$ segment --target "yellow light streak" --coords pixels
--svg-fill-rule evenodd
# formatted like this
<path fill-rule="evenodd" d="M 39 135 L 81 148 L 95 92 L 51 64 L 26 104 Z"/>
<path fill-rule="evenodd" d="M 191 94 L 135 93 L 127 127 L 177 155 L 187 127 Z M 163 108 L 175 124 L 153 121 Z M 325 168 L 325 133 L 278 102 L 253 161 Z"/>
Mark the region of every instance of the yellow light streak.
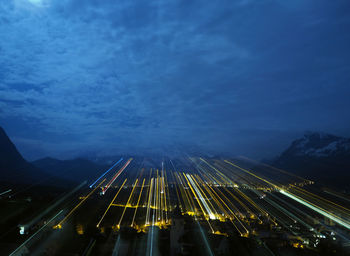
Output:
<path fill-rule="evenodd" d="M 305 178 L 299 176 L 294 174 L 281 169 L 277 168 L 273 166 L 268 165 L 264 163 L 261 163 L 251 159 L 244 157 L 243 158 L 251 162 L 253 162 L 267 167 L 276 171 L 276 172 L 280 172 L 286 174 L 290 176 L 295 177 L 299 179 L 303 180 L 309 183 L 313 183 L 313 181 L 305 179 Z"/>
<path fill-rule="evenodd" d="M 213 192 L 220 200 L 230 212 L 247 233 L 249 233 L 248 229 L 246 228 L 236 215 L 231 209 L 231 208 L 227 206 L 227 205 L 221 197 L 215 192 L 213 188 L 209 186 Z M 238 230 L 239 230 L 236 225 L 232 222 L 236 228 Z M 241 234 L 241 236 L 245 235 L 243 233 L 239 231 Z"/>
<path fill-rule="evenodd" d="M 183 173 L 183 175 L 187 181 L 188 184 L 196 200 L 200 207 L 207 222 L 210 228 L 212 233 L 216 233 L 215 232 L 211 225 L 209 221 L 208 214 L 209 214 L 211 213 L 206 214 L 206 211 L 205 213 L 204 209 L 201 204 L 200 199 L 199 201 L 198 197 L 195 192 L 187 177 L 186 178 L 186 174 Z"/>
<path fill-rule="evenodd" d="M 202 160 L 204 162 L 213 169 L 215 170 L 217 175 L 219 175 L 223 182 L 223 184 L 227 184 L 227 181 L 230 181 L 230 179 L 216 168 L 212 165 L 207 162 L 207 161 L 202 158 L 199 159 Z"/>
<path fill-rule="evenodd" d="M 118 224 L 117 227 L 120 228 L 120 225 L 121 223 L 126 210 L 128 207 L 130 201 L 132 197 L 134 191 L 138 182 L 138 179 L 136 179 L 129 197 L 125 207 L 124 208 L 124 209 Z"/>
<path fill-rule="evenodd" d="M 156 199 L 155 197 L 156 201 L 156 206 L 155 204 L 156 209 L 159 209 L 159 181 L 158 168 L 156 171 L 156 193 L 155 195 Z M 156 221 L 159 221 L 160 220 L 160 216 L 158 210 L 154 210 L 156 211 Z"/>
<path fill-rule="evenodd" d="M 146 219 L 145 226 L 148 226 L 150 223 L 150 212 L 152 197 L 153 188 L 153 184 L 154 178 L 151 178 L 150 183 L 148 198 L 147 209 L 146 215 Z"/>
<path fill-rule="evenodd" d="M 183 173 L 184 176 L 187 181 L 188 185 L 190 188 L 194 196 L 202 211 L 205 218 L 208 220 L 209 218 L 210 213 L 209 212 L 206 208 L 206 210 L 203 209 L 205 209 L 203 205 L 202 206 L 202 202 L 200 202 L 199 197 L 203 197 L 201 195 L 197 195 L 192 186 L 190 183 L 190 182 L 186 176 L 187 175 Z"/>
<path fill-rule="evenodd" d="M 221 194 L 221 196 L 227 200 L 227 202 L 229 202 L 236 211 L 242 216 L 242 214 L 239 210 L 234 204 L 231 199 L 230 201 L 225 194 L 224 195 L 220 189 L 216 190 Z"/>
<path fill-rule="evenodd" d="M 202 189 L 200 185 L 198 183 L 193 175 L 190 175 L 192 179 L 198 188 L 204 198 L 209 205 L 209 207 L 211 211 L 211 212 L 215 212 L 215 217 L 217 214 L 217 212 L 210 201 L 206 194 Z"/>
<path fill-rule="evenodd" d="M 204 183 L 203 182 L 203 186 L 207 192 L 214 201 L 215 203 L 219 208 L 225 216 L 225 218 L 230 218 L 230 216 L 227 211 L 226 211 L 222 205 L 218 200 L 216 197 L 211 191 L 209 187 L 209 185 L 208 185 Z M 200 177 L 196 177 L 200 180 L 201 180 Z M 222 218 L 222 216 L 219 217 Z"/>
<path fill-rule="evenodd" d="M 140 193 L 138 199 L 136 206 L 136 207 L 133 217 L 131 227 L 135 226 L 134 225 L 136 215 L 138 207 L 139 207 L 139 204 L 143 190 L 144 185 L 145 181 L 145 179 L 144 177 L 142 184 Z"/>
<path fill-rule="evenodd" d="M 171 210 L 170 198 L 169 189 L 169 185 L 167 180 L 166 169 L 164 172 L 165 177 L 164 178 L 164 185 L 166 189 L 165 190 L 165 199 L 166 221 L 167 225 L 169 222 L 168 215 L 168 211 Z"/>
<path fill-rule="evenodd" d="M 100 220 L 97 225 L 98 228 L 101 223 L 103 219 L 112 205 L 113 205 L 113 203 L 117 197 L 123 187 L 127 180 L 126 178 L 120 187 L 118 191 L 107 208 Z"/>
<path fill-rule="evenodd" d="M 183 191 L 184 191 L 190 205 L 190 209 L 192 209 L 192 212 L 196 212 L 197 208 L 195 205 L 195 203 L 191 195 L 191 191 L 188 189 L 183 189 Z M 186 183 L 184 179 L 181 174 L 178 174 L 179 179 L 180 179 L 182 184 L 184 185 L 182 186 L 185 186 L 185 182 Z M 186 187 L 188 187 L 187 185 Z"/>
<path fill-rule="evenodd" d="M 269 213 L 268 213 L 259 206 L 251 199 L 237 188 L 234 188 L 235 192 L 236 191 L 251 204 L 259 211 L 264 215 L 268 217 L 269 217 Z M 278 225 L 273 219 L 269 218 L 271 222 L 272 221 L 276 226 Z"/>
<path fill-rule="evenodd" d="M 230 193 L 230 196 L 242 206 L 247 212 L 247 213 L 252 214 L 253 214 L 251 210 L 237 197 L 230 191 L 228 190 L 230 189 L 224 188 L 225 192 L 226 190 L 229 195 Z"/>
<path fill-rule="evenodd" d="M 195 212 L 195 210 L 192 206 L 186 192 L 184 188 L 185 187 L 179 175 L 175 171 L 175 176 L 179 182 L 179 187 L 178 185 L 182 198 L 182 199 L 185 205 L 185 211 L 188 212 Z"/>
<path fill-rule="evenodd" d="M 128 204 L 130 205 L 124 204 L 113 204 L 110 206 L 122 207 L 123 207 L 123 208 L 127 206 L 129 208 L 137 208 L 136 205 L 134 205 Z M 141 206 L 140 207 L 141 209 Z"/>
<path fill-rule="evenodd" d="M 170 170 L 172 177 L 173 177 L 175 189 L 177 197 L 177 201 L 179 205 L 181 212 L 182 213 L 185 211 L 183 210 L 184 208 L 181 202 L 178 190 L 178 185 L 179 185 L 176 179 L 172 170 Z"/>
<path fill-rule="evenodd" d="M 55 227 L 54 225 L 55 230 L 57 228 L 61 228 L 63 223 L 67 220 L 70 215 L 81 205 L 93 194 L 96 190 L 97 189 L 107 180 L 105 179 L 101 181 L 98 185 L 99 186 L 97 186 L 81 201 L 66 215 L 64 219 L 59 222 Z"/>
<path fill-rule="evenodd" d="M 267 183 L 273 187 L 279 189 L 281 188 L 276 185 L 270 182 L 263 178 L 262 178 L 255 174 L 245 169 L 240 167 L 240 166 L 234 164 L 227 160 L 225 160 L 223 161 L 245 172 L 263 181 Z"/>
<path fill-rule="evenodd" d="M 235 216 L 230 214 L 230 213 L 227 212 L 224 206 L 219 200 L 221 200 L 221 199 L 217 193 L 216 193 L 212 187 L 213 186 L 207 186 L 210 191 L 211 191 L 212 197 L 221 210 L 225 215 L 226 216 L 229 218 L 235 218 Z"/>
<path fill-rule="evenodd" d="M 149 191 L 150 189 L 151 180 L 152 168 L 150 170 L 148 185 L 146 185 L 147 187 L 147 191 L 144 203 L 143 204 L 143 205 L 148 206 Z"/>

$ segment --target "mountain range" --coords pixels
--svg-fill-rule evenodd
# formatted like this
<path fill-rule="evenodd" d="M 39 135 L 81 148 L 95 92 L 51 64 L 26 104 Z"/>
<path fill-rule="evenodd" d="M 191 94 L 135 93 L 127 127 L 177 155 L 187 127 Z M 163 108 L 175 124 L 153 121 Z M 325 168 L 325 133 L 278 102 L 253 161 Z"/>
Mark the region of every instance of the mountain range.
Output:
<path fill-rule="evenodd" d="M 54 176 L 59 176 L 67 180 L 73 181 L 80 182 L 84 180 L 91 181 L 108 168 L 108 165 L 104 165 L 95 163 L 89 160 L 81 158 L 78 158 L 70 160 L 60 160 L 48 157 L 41 159 L 31 162 L 34 166 Z"/>
<path fill-rule="evenodd" d="M 41 178 L 46 176 L 47 174 L 30 163 L 25 160 L 18 151 L 15 146 L 8 137 L 4 130 L 0 126 L 0 182 L 21 183 L 32 183 L 37 181 Z"/>
<path fill-rule="evenodd" d="M 0 126 L 0 183 L 23 184 L 40 184 L 46 181 L 51 181 L 58 186 L 65 186 L 84 181 L 85 180 L 89 181 L 95 178 L 100 173 L 108 167 L 106 165 L 98 164 L 88 160 L 79 158 L 71 160 L 60 160 L 47 157 L 33 162 L 26 161 L 21 155 L 4 130 Z"/>
<path fill-rule="evenodd" d="M 306 132 L 303 137 L 293 141 L 290 146 L 277 157 L 268 163 L 279 168 L 287 170 L 311 179 L 323 182 L 341 185 L 349 187 L 348 180 L 350 177 L 350 139 L 320 132 Z"/>
<path fill-rule="evenodd" d="M 313 180 L 349 187 L 348 181 L 350 177 L 350 139 L 324 133 L 316 132 L 306 132 L 303 137 L 293 141 L 289 147 L 273 160 L 268 161 L 269 164 Z M 73 182 L 80 182 L 84 180 L 92 180 L 108 168 L 108 163 L 112 161 L 111 157 L 98 159 L 87 159 L 79 158 L 71 160 L 60 160 L 48 157 L 29 163 L 23 158 L 6 134 L 4 130 L 0 126 L 0 182 L 21 183 L 31 183 L 53 178 Z"/>

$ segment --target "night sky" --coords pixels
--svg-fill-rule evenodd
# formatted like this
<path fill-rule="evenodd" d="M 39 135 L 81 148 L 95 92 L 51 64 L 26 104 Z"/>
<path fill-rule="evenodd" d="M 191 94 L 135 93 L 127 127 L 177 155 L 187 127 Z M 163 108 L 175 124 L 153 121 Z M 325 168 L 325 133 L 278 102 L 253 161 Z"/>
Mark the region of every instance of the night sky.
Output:
<path fill-rule="evenodd" d="M 121 153 L 140 153 L 165 150 L 164 154 L 171 153 L 172 148 L 180 148 L 184 151 L 196 149 L 209 153 L 239 154 L 257 158 L 270 157 L 276 154 L 306 130 L 327 132 L 342 136 L 350 136 L 350 0 L 258 0 L 201 1 L 181 0 L 138 1 L 122 0 L 0 0 L 0 123 L 25 157 L 30 160 L 46 156 L 66 158 L 91 154 L 110 155 Z"/>

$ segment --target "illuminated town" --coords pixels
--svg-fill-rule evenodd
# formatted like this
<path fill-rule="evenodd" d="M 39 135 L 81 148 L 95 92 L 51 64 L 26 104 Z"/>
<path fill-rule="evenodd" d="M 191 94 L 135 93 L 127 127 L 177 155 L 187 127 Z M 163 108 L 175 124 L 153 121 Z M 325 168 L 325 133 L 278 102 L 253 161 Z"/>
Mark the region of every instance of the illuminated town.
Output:
<path fill-rule="evenodd" d="M 9 255 L 25 255 L 25 251 L 39 253 L 54 251 L 57 256 L 74 251 L 80 255 L 118 255 L 153 255 L 188 255 L 197 252 L 203 255 L 231 255 L 229 242 L 233 239 L 244 255 L 254 249 L 262 255 L 273 255 L 275 251 L 291 251 L 297 254 L 301 251 L 307 255 L 313 255 L 319 251 L 319 244 L 325 242 L 347 245 L 350 227 L 350 211 L 344 203 L 349 200 L 329 189 L 319 187 L 314 182 L 279 169 L 244 158 L 229 159 L 219 158 L 185 157 L 176 159 L 164 158 L 158 163 L 150 158 L 132 157 L 122 157 L 108 169 L 104 171 L 89 184 L 85 181 L 75 188 L 61 197 L 56 198 L 53 204 L 47 206 L 44 211 L 18 226 L 18 230 L 24 241 Z"/>

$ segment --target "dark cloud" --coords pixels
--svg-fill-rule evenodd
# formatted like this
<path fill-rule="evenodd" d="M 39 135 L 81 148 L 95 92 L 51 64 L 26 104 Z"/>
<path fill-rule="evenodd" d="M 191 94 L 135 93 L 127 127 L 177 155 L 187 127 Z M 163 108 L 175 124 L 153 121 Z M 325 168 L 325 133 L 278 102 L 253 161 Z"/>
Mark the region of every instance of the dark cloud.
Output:
<path fill-rule="evenodd" d="M 349 104 L 350 52 L 350 19 L 348 15 L 350 8 L 348 1 L 278 1 L 274 0 L 254 1 L 164 1 L 30 0 L 0 1 L 0 121 L 28 158 L 36 158 L 45 154 L 64 157 L 95 151 L 112 154 L 123 151 L 142 151 L 176 145 L 194 145 L 208 152 L 226 152 L 262 157 L 273 154 L 292 138 L 304 130 L 323 130 L 349 136 L 350 121 L 348 115 Z"/>

